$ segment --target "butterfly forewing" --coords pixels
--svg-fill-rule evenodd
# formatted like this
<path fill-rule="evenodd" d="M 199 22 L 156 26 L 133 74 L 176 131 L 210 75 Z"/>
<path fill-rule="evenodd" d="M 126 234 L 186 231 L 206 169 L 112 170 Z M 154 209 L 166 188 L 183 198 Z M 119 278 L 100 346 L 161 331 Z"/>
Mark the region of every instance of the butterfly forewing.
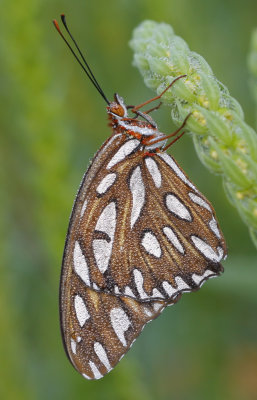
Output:
<path fill-rule="evenodd" d="M 178 300 L 182 292 L 198 289 L 205 280 L 219 274 L 223 269 L 219 262 L 226 254 L 225 242 L 217 223 L 213 209 L 209 202 L 195 187 L 170 156 L 162 152 L 148 155 L 143 152 L 139 141 L 120 134 L 115 134 L 106 141 L 93 160 L 82 182 L 73 210 L 64 254 L 61 287 L 61 319 L 64 343 L 70 359 L 79 372 L 91 379 L 100 378 L 110 370 L 127 351 L 144 326 L 146 322 L 158 316 L 165 306 Z"/>

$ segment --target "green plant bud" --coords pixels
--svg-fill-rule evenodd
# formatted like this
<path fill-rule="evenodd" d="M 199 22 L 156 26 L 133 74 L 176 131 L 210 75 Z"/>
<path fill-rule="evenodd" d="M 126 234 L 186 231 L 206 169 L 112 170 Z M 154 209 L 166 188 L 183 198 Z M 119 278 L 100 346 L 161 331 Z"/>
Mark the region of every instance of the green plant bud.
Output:
<path fill-rule="evenodd" d="M 214 132 L 214 135 L 224 144 L 229 146 L 232 142 L 233 134 L 227 120 L 221 115 L 217 112 L 215 111 L 211 111 L 202 109 L 202 113 L 206 120 L 206 123 L 209 130 L 208 134 L 212 135 L 212 132 Z"/>
<path fill-rule="evenodd" d="M 203 106 L 209 109 L 215 110 L 219 108 L 220 94 L 220 90 L 217 82 L 215 78 L 214 77 L 201 72 L 199 72 L 200 80 L 201 87 L 203 92 L 202 99 L 203 97 L 202 104 Z"/>

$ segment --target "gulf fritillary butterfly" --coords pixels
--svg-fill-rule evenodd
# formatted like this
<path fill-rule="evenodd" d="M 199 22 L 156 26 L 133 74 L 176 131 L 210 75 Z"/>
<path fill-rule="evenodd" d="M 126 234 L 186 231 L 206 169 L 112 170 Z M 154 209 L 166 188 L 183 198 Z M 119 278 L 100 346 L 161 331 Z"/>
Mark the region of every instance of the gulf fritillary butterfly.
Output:
<path fill-rule="evenodd" d="M 164 308 L 177 302 L 183 293 L 198 290 L 206 280 L 223 272 L 220 262 L 226 255 L 226 246 L 211 204 L 197 189 L 171 156 L 166 153 L 167 148 L 184 133 L 178 134 L 186 122 L 173 134 L 168 136 L 160 132 L 156 124 L 149 114 L 154 108 L 145 112 L 138 111 L 141 107 L 159 98 L 162 94 L 138 106 L 126 106 L 122 98 L 116 93 L 113 102 L 108 101 L 70 32 L 62 14 L 62 22 L 81 57 L 81 61 L 61 32 L 56 19 L 54 25 L 98 91 L 107 103 L 107 111 L 112 133 L 95 155 L 82 181 L 72 212 L 64 252 L 60 288 L 60 319 L 64 346 L 71 363 L 86 379 L 99 379 L 110 371 L 129 349 L 146 324 L 160 315 Z M 177 135 L 167 146 L 166 139 Z M 136 115 L 128 117 L 128 108 Z M 166 90 L 178 79 L 183 78 L 178 76 Z"/>

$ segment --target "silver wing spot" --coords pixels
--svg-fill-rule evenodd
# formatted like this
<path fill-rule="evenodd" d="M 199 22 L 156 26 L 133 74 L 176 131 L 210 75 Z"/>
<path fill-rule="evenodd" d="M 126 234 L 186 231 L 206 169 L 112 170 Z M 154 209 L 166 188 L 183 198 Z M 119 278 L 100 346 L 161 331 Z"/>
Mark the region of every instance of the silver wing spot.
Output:
<path fill-rule="evenodd" d="M 162 254 L 161 247 L 159 242 L 156 236 L 151 232 L 147 231 L 148 232 L 145 232 L 143 237 L 141 241 L 142 246 L 143 246 L 147 253 L 148 253 L 156 257 L 156 258 L 160 258 Z"/>
<path fill-rule="evenodd" d="M 129 286 L 126 286 L 124 292 L 125 295 L 135 298 L 135 296 L 133 292 Z"/>
<path fill-rule="evenodd" d="M 90 380 L 91 380 L 93 379 L 84 373 L 82 373 L 82 376 L 87 379 Z"/>
<path fill-rule="evenodd" d="M 169 227 L 165 227 L 164 226 L 163 231 L 165 235 L 173 246 L 182 254 L 185 252 L 183 246 L 179 240 L 177 236 L 173 230 L 173 229 Z"/>
<path fill-rule="evenodd" d="M 166 195 L 166 203 L 167 209 L 178 217 L 184 220 L 191 222 L 192 220 L 191 214 L 181 200 L 180 200 L 174 195 L 169 193 L 169 194 Z"/>
<path fill-rule="evenodd" d="M 76 341 L 75 340 L 71 338 L 70 345 L 71 345 L 71 349 L 74 355 L 75 354 L 76 356 Z"/>
<path fill-rule="evenodd" d="M 207 269 L 202 275 L 194 274 L 192 276 L 193 281 L 198 285 L 203 281 L 205 280 L 211 275 L 215 276 L 213 272 L 213 271 Z"/>
<path fill-rule="evenodd" d="M 106 368 L 108 372 L 112 369 L 106 352 L 103 346 L 99 342 L 95 342 L 94 345 L 94 350 L 97 355 L 99 359 Z"/>
<path fill-rule="evenodd" d="M 203 240 L 196 236 L 192 235 L 191 238 L 193 243 L 198 250 L 208 259 L 214 262 L 219 262 L 222 258 L 224 253 L 222 248 L 220 247 L 217 248 L 217 254 L 216 252 L 212 247 Z"/>
<path fill-rule="evenodd" d="M 109 173 L 104 177 L 97 187 L 96 190 L 98 194 L 103 194 L 113 185 L 115 181 L 117 176 L 116 173 Z"/>
<path fill-rule="evenodd" d="M 115 154 L 109 162 L 107 166 L 107 169 L 110 169 L 115 165 L 123 160 L 129 155 L 140 145 L 140 141 L 136 139 L 131 139 L 124 143 Z"/>
<path fill-rule="evenodd" d="M 142 274 L 140 270 L 136 269 L 133 270 L 133 271 L 135 283 L 137 290 L 141 299 L 144 299 L 148 297 L 148 296 L 145 292 L 143 288 L 144 279 Z"/>
<path fill-rule="evenodd" d="M 217 225 L 217 222 L 213 216 L 209 223 L 209 226 L 213 233 L 220 239 L 221 237 L 221 235 Z"/>
<path fill-rule="evenodd" d="M 74 299 L 74 304 L 76 316 L 81 327 L 83 327 L 85 323 L 90 317 L 90 315 L 82 298 L 78 295 L 76 295 Z"/>
<path fill-rule="evenodd" d="M 177 291 L 179 291 L 187 289 L 191 290 L 191 288 L 180 276 L 176 276 L 178 277 L 175 277 L 175 281 L 177 285 Z"/>
<path fill-rule="evenodd" d="M 189 196 L 192 201 L 196 204 L 208 210 L 208 211 L 212 212 L 212 211 L 208 203 L 203 199 L 199 196 L 191 192 L 187 194 L 189 195 Z"/>
<path fill-rule="evenodd" d="M 90 361 L 89 360 L 89 365 L 91 369 L 95 379 L 99 379 L 103 377 L 103 376 L 100 372 L 96 366 L 94 362 Z"/>
<path fill-rule="evenodd" d="M 74 269 L 77 274 L 83 281 L 87 286 L 90 286 L 90 282 L 89 271 L 87 263 L 85 257 L 82 252 L 81 248 L 78 241 L 76 241 L 75 244 L 73 254 Z"/>
<path fill-rule="evenodd" d="M 110 241 L 103 239 L 97 239 L 93 240 L 93 250 L 96 262 L 100 272 L 104 273 L 108 269 L 109 262 L 111 255 L 114 238 L 115 231 L 116 227 L 116 207 L 115 202 L 111 202 L 105 207 L 100 216 L 98 220 L 96 225 L 95 230 L 106 233 L 109 237 Z"/>
<path fill-rule="evenodd" d="M 164 296 L 160 293 L 158 289 L 154 288 L 153 287 L 152 296 L 150 297 L 157 298 L 155 297 L 160 298 L 164 298 Z"/>
<path fill-rule="evenodd" d="M 85 200 L 81 209 L 80 217 L 82 217 L 83 216 L 87 206 L 87 200 Z"/>
<path fill-rule="evenodd" d="M 145 189 L 143 181 L 140 166 L 136 167 L 131 175 L 130 180 L 130 188 L 132 195 L 132 201 L 131 222 L 131 228 L 132 228 L 139 217 L 143 208 L 145 200 Z"/>
<path fill-rule="evenodd" d="M 154 160 L 153 158 L 149 157 L 145 159 L 145 162 L 148 170 L 153 180 L 156 187 L 159 188 L 161 187 L 162 179 L 160 171 L 157 164 Z"/>
<path fill-rule="evenodd" d="M 111 309 L 110 316 L 111 322 L 113 329 L 117 336 L 120 341 L 123 345 L 125 347 L 127 346 L 127 342 L 125 338 L 125 333 L 131 324 L 131 323 L 127 315 L 123 309 L 119 307 L 118 307 Z"/>

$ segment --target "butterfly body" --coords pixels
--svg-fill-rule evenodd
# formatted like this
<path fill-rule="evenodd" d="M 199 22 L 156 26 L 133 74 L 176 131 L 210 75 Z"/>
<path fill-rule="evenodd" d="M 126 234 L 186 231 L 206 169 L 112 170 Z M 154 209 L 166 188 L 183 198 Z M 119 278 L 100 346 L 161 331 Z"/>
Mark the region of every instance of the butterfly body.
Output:
<path fill-rule="evenodd" d="M 147 322 L 157 317 L 166 306 L 173 304 L 180 298 L 182 293 L 199 289 L 205 280 L 218 275 L 223 271 L 220 261 L 226 256 L 226 245 L 215 216 L 212 206 L 193 184 L 171 156 L 166 153 L 165 148 L 167 136 L 159 132 L 157 125 L 148 114 L 136 111 L 136 117 L 129 117 L 127 108 L 122 98 L 115 94 L 115 101 L 107 106 L 107 111 L 113 132 L 94 157 L 89 168 L 84 177 L 73 208 L 64 254 L 60 290 L 61 323 L 64 345 L 71 361 L 77 370 L 87 379 L 99 379 L 113 368 L 130 347 Z"/>

